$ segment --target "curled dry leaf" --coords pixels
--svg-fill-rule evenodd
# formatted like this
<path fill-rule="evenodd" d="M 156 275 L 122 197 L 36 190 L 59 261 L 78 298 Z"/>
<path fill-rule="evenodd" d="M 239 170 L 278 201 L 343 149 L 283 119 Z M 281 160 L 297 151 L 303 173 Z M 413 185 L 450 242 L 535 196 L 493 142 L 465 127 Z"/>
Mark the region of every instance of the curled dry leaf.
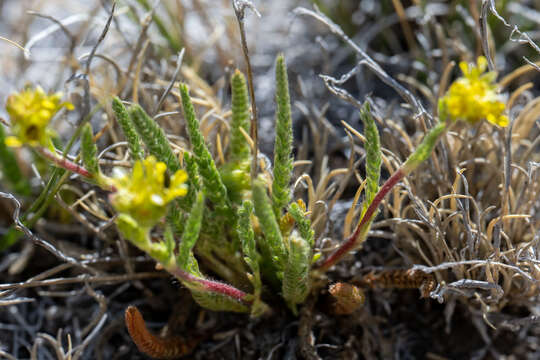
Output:
<path fill-rule="evenodd" d="M 147 328 L 141 313 L 135 306 L 129 306 L 125 312 L 125 324 L 132 339 L 140 351 L 156 359 L 175 359 L 190 354 L 197 345 L 200 340 L 191 340 L 178 336 L 174 336 L 166 338 L 159 337 L 151 333 Z"/>

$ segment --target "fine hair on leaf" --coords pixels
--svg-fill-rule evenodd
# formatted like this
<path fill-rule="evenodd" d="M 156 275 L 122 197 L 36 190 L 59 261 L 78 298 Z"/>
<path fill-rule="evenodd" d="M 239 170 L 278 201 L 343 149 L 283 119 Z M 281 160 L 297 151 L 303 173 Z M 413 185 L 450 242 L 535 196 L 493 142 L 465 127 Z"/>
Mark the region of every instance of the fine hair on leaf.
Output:
<path fill-rule="evenodd" d="M 181 83 L 180 90 L 182 101 L 182 107 L 187 127 L 189 137 L 192 147 L 194 157 L 197 164 L 206 196 L 216 205 L 221 212 L 227 212 L 230 208 L 227 194 L 227 190 L 223 182 L 212 157 L 205 143 L 204 137 L 201 132 L 199 122 L 196 117 L 195 110 L 191 101 L 187 85 Z"/>
<path fill-rule="evenodd" d="M 180 163 L 178 159 L 174 154 L 170 145 L 162 129 L 144 110 L 140 105 L 136 104 L 130 108 L 129 113 L 137 131 L 150 153 L 155 156 L 158 160 L 164 162 L 169 170 L 173 173 L 180 169 Z"/>
<path fill-rule="evenodd" d="M 128 147 L 132 158 L 134 161 L 141 160 L 144 156 L 144 152 L 141 146 L 140 139 L 133 123 L 127 109 L 125 107 L 119 98 L 114 97 L 112 101 L 112 108 L 117 120 L 128 143 Z"/>
<path fill-rule="evenodd" d="M 274 149 L 274 166 L 273 173 L 274 177 L 272 185 L 272 200 L 274 213 L 277 217 L 281 217 L 281 211 L 290 201 L 291 196 L 289 183 L 290 184 L 293 167 L 292 148 L 292 126 L 291 111 L 287 70 L 283 55 L 279 55 L 276 61 L 276 135 Z"/>
<path fill-rule="evenodd" d="M 364 127 L 364 131 L 366 139 L 365 145 L 366 153 L 366 177 L 367 183 L 365 193 L 364 210 L 369 205 L 375 196 L 379 188 L 379 183 L 381 163 L 381 149 L 378 129 L 370 110 L 369 102 L 366 101 L 361 109 L 360 114 Z"/>
<path fill-rule="evenodd" d="M 92 129 L 90 123 L 86 123 L 83 127 L 81 134 L 81 151 L 83 163 L 86 169 L 92 174 L 99 174 L 99 168 L 97 156 L 97 147 L 95 143 L 94 144 Z"/>
<path fill-rule="evenodd" d="M 233 161 L 240 161 L 249 159 L 250 150 L 248 142 L 242 133 L 242 129 L 246 133 L 250 133 L 249 108 L 249 100 L 245 77 L 238 69 L 231 77 L 232 107 L 232 112 L 230 138 L 230 159 Z"/>

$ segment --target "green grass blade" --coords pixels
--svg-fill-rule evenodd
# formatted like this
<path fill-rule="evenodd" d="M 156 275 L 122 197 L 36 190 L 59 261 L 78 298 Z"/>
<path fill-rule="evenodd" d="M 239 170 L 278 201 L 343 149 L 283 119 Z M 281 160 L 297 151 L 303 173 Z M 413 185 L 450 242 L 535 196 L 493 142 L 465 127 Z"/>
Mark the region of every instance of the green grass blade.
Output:
<path fill-rule="evenodd" d="M 178 37 L 173 33 L 169 32 L 169 27 L 164 21 L 161 17 L 154 12 L 152 15 L 152 19 L 161 35 L 167 42 L 170 48 L 173 52 L 177 52 L 181 50 L 181 43 Z M 146 11 L 152 11 L 152 6 L 148 0 L 137 0 L 138 3 L 143 6 Z"/>

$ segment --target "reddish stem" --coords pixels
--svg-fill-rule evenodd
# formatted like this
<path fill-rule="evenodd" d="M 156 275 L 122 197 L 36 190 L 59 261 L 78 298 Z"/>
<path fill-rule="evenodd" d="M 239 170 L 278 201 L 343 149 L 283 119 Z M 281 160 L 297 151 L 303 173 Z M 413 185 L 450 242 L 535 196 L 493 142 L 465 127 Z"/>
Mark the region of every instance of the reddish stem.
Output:
<path fill-rule="evenodd" d="M 220 294 L 225 295 L 245 304 L 250 304 L 250 301 L 245 300 L 245 298 L 248 294 L 230 285 L 223 283 L 215 281 L 205 279 L 194 276 L 185 271 L 178 268 L 170 270 L 171 273 L 179 278 L 184 280 L 188 282 L 193 282 L 197 283 L 202 286 L 204 291 L 207 291 Z"/>
<path fill-rule="evenodd" d="M 357 245 L 359 237 L 365 226 L 369 224 L 376 210 L 384 198 L 395 185 L 405 176 L 405 173 L 401 167 L 388 179 L 379 190 L 373 200 L 369 205 L 361 220 L 355 229 L 354 233 L 348 237 L 345 241 L 329 258 L 325 260 L 323 264 L 319 267 L 319 271 L 325 272 L 336 263 L 344 256 L 355 248 Z"/>
<path fill-rule="evenodd" d="M 68 159 L 63 157 L 60 157 L 45 148 L 39 148 L 38 151 L 41 155 L 50 160 L 57 166 L 69 171 L 80 175 L 84 177 L 89 179 L 93 178 L 93 174 L 84 168 Z"/>

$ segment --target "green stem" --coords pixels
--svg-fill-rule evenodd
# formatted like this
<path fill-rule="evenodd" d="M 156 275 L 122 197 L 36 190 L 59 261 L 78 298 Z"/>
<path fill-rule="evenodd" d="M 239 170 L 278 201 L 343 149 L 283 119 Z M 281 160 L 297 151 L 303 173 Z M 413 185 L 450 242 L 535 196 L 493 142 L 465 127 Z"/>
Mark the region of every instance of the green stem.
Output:
<path fill-rule="evenodd" d="M 390 191 L 396 184 L 420 165 L 424 161 L 429 157 L 438 141 L 447 128 L 446 122 L 441 122 L 432 128 L 415 151 L 406 161 L 383 185 L 379 190 L 371 203 L 370 203 L 352 235 L 348 237 L 342 245 L 327 259 L 323 263 L 316 271 L 323 273 L 339 261 L 347 254 L 358 247 L 367 237 L 371 223 L 378 207 L 382 201 Z"/>

